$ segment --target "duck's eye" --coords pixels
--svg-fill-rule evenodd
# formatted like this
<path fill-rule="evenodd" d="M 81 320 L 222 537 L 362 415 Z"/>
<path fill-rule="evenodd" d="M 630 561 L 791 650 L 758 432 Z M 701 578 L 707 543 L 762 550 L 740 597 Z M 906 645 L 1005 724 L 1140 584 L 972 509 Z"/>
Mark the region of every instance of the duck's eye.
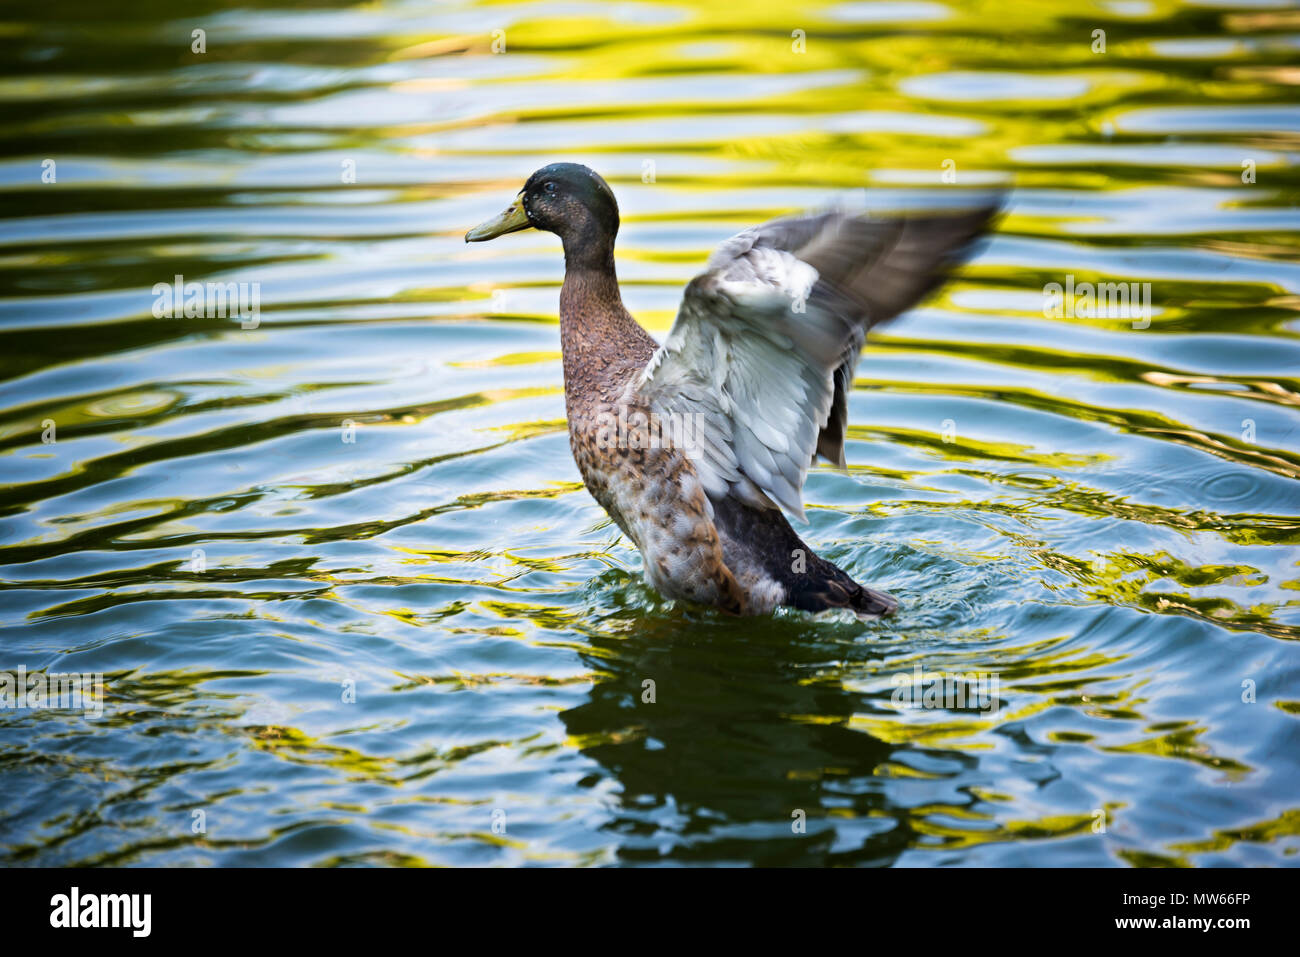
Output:
<path fill-rule="evenodd" d="M 553 182 L 547 182 L 544 187 L 545 191 L 549 193 L 554 193 L 556 190 L 556 184 Z"/>

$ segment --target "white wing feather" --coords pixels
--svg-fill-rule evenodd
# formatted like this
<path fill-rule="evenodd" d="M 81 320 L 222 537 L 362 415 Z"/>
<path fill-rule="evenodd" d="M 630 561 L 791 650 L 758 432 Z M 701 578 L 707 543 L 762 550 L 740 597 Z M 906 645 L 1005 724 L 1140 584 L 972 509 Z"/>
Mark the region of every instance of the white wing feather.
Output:
<path fill-rule="evenodd" d="M 964 257 L 998 210 L 999 201 L 957 214 L 874 220 L 835 211 L 776 220 L 742 232 L 722 244 L 687 288 L 672 331 L 630 391 L 660 416 L 697 415 L 698 435 L 683 446 L 708 493 L 716 498 L 732 495 L 758 508 L 781 507 L 804 521 L 802 486 L 816 453 L 842 465 L 848 394 L 867 328 L 903 312 L 940 283 L 950 266 Z"/>
<path fill-rule="evenodd" d="M 661 415 L 702 413 L 701 428 L 695 447 L 683 449 L 692 460 L 706 489 L 715 496 L 733 494 L 758 507 L 771 507 L 773 501 L 804 520 L 801 489 L 816 449 L 817 435 L 828 419 L 834 391 L 832 377 L 849 325 L 832 314 L 806 307 L 818 270 L 786 251 L 755 247 L 728 261 L 725 268 L 703 275 L 691 284 L 671 333 L 642 376 L 636 391 Z"/>

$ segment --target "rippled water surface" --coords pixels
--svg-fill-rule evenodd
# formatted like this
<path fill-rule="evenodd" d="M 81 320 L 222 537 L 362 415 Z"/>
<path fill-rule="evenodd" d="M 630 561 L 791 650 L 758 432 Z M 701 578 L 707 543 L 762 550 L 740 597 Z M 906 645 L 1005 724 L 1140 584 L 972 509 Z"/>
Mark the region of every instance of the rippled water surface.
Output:
<path fill-rule="evenodd" d="M 103 717 L 64 710 L 0 711 L 0 864 L 453 864 L 1288 865 L 1300 847 L 1300 265 L 1300 7 L 1283 2 L 850 2 L 811 6 L 710 2 L 88 2 L 4 5 L 0 42 L 0 668 L 105 674 Z M 622 205 L 619 270 L 627 306 L 660 337 L 712 246 L 749 223 L 835 200 L 895 209 L 1012 178 L 1016 186 L 998 233 L 948 288 L 874 339 L 850 399 L 849 473 L 820 468 L 809 477 L 810 544 L 903 602 L 895 619 L 863 624 L 791 613 L 743 621 L 661 600 L 642 583 L 639 557 L 581 486 L 565 434 L 557 313 L 562 264 L 556 237 L 534 231 L 467 248 L 462 232 L 502 208 L 533 169 L 558 159 L 586 162 L 608 177 Z M 185 280 L 259 283 L 261 319 L 154 318 L 154 284 Z M 1151 321 L 1044 315 L 1044 284 L 1150 282 Z M 996 709 L 901 707 L 895 678 L 916 669 L 997 678 Z"/>

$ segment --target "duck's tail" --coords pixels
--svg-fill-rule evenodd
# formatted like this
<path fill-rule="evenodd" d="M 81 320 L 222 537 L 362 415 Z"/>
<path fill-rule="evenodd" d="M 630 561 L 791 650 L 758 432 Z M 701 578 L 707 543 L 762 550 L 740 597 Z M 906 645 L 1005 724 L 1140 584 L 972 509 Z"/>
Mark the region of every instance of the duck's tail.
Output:
<path fill-rule="evenodd" d="M 816 560 L 816 569 L 811 564 L 807 573 L 796 577 L 787 584 L 787 603 L 799 609 L 815 612 L 835 608 L 849 608 L 861 618 L 874 619 L 892 615 L 898 608 L 898 601 L 891 595 L 860 584 L 832 563 L 813 556 Z"/>
<path fill-rule="evenodd" d="M 779 584 L 784 593 L 778 603 L 807 611 L 816 612 L 837 608 L 848 608 L 864 619 L 880 618 L 895 613 L 898 601 L 885 593 L 860 584 L 831 562 L 818 556 L 795 532 L 778 509 L 762 509 L 727 497 L 711 499 L 716 526 L 722 539 L 725 560 L 731 569 L 747 570 Z"/>

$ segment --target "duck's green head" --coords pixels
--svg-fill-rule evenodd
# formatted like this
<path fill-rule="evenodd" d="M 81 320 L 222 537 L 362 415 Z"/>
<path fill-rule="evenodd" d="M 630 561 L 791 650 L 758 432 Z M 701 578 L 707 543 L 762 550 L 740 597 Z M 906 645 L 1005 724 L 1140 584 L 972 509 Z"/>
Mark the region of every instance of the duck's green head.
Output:
<path fill-rule="evenodd" d="M 514 201 L 502 214 L 470 230 L 465 237 L 467 242 L 485 241 L 507 233 L 532 227 L 557 234 L 564 240 L 567 254 L 571 247 L 611 245 L 620 223 L 617 203 L 610 187 L 597 173 L 581 164 L 558 163 L 543 167 L 531 175 Z"/>

